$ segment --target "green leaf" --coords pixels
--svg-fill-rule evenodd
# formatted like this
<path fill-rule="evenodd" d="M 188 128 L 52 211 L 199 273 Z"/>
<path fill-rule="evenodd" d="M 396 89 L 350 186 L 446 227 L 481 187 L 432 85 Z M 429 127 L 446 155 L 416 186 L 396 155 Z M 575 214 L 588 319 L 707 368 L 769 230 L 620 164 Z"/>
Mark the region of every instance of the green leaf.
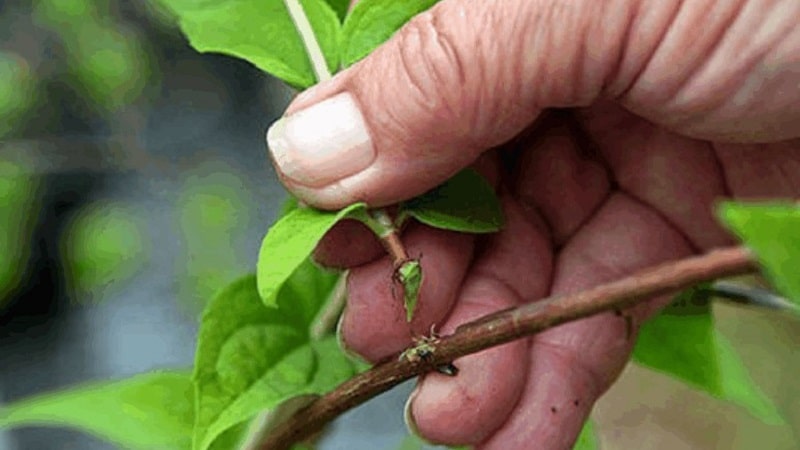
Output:
<path fill-rule="evenodd" d="M 412 320 L 414 311 L 419 299 L 419 294 L 423 278 L 422 269 L 419 260 L 410 260 L 403 263 L 397 270 L 397 276 L 403 287 L 404 297 L 404 305 L 406 310 L 408 323 Z"/>
<path fill-rule="evenodd" d="M 224 431 L 251 418 L 262 411 L 271 409 L 290 399 L 300 396 L 325 392 L 354 374 L 356 369 L 339 347 L 335 336 L 318 341 L 311 341 L 309 335 L 310 320 L 323 304 L 320 293 L 333 284 L 329 278 L 314 288 L 306 285 L 317 282 L 307 279 L 310 263 L 306 263 L 295 278 L 286 283 L 277 300 L 278 308 L 266 308 L 258 295 L 255 277 L 249 276 L 231 285 L 217 296 L 208 306 L 202 318 L 194 375 L 197 412 L 193 442 L 194 450 L 204 450 Z M 299 301 L 306 304 L 298 309 L 303 313 L 283 310 L 289 306 L 295 307 Z"/>
<path fill-rule="evenodd" d="M 414 16 L 435 4 L 438 0 L 361 0 L 353 9 L 344 22 L 343 35 L 342 66 L 348 67 L 369 54 L 377 47 L 387 40 L 400 28 Z"/>
<path fill-rule="evenodd" d="M 573 447 L 573 450 L 596 450 L 600 448 L 599 442 L 593 421 L 589 418 L 585 423 Z"/>
<path fill-rule="evenodd" d="M 438 228 L 470 233 L 483 233 L 496 232 L 502 227 L 504 220 L 501 204 L 491 187 L 477 172 L 468 169 L 460 172 L 443 184 L 420 196 L 401 204 L 401 215 L 409 215 L 427 225 Z"/>
<path fill-rule="evenodd" d="M 319 241 L 330 228 L 338 221 L 353 213 L 365 210 L 366 205 L 362 203 L 357 203 L 338 211 L 324 211 L 311 208 L 299 208 L 291 211 L 277 222 L 268 232 L 261 245 L 257 266 L 258 291 L 266 306 L 277 306 L 277 294 L 282 286 L 294 272 L 311 254 Z"/>
<path fill-rule="evenodd" d="M 751 204 L 726 202 L 719 207 L 719 214 L 724 223 L 756 254 L 765 274 L 777 289 L 791 300 L 800 304 L 800 246 L 800 206 L 794 203 Z"/>
<path fill-rule="evenodd" d="M 0 410 L 0 427 L 7 428 L 26 426 L 53 426 L 77 428 L 130 449 L 152 450 L 157 449 L 189 449 L 193 417 L 191 380 L 187 373 L 165 372 L 140 375 L 129 379 L 109 382 L 92 383 L 72 390 L 41 395 L 12 404 Z"/>
<path fill-rule="evenodd" d="M 302 329 L 308 330 L 317 316 L 329 299 L 335 286 L 341 275 L 337 273 L 321 269 L 315 265 L 308 259 L 301 264 L 284 284 L 280 291 L 278 298 L 278 304 L 285 321 L 290 321 Z"/>
<path fill-rule="evenodd" d="M 676 301 L 653 319 L 643 324 L 632 357 L 637 363 L 675 377 L 719 399 L 730 401 L 743 407 L 765 423 L 779 425 L 784 423 L 784 419 L 773 404 L 750 379 L 742 362 L 730 344 L 715 328 L 712 312 L 708 300 L 702 297 L 707 292 L 700 287 L 681 293 Z"/>
<path fill-rule="evenodd" d="M 316 79 L 304 45 L 287 10 L 283 0 L 159 0 L 171 9 L 179 19 L 180 26 L 194 48 L 202 52 L 216 52 L 241 58 L 297 88 L 306 88 L 315 83 Z M 329 4 L 321 0 L 300 0 L 324 54 L 328 66 L 332 71 L 339 66 L 339 47 L 341 28 L 339 19 Z"/>

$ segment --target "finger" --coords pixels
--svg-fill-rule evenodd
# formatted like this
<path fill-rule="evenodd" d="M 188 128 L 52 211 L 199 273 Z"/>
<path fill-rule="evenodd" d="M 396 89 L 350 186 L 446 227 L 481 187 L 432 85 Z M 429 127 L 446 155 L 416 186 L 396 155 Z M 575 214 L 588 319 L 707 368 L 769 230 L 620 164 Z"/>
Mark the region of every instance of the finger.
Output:
<path fill-rule="evenodd" d="M 617 75 L 607 88 L 609 97 L 619 99 L 626 108 L 654 122 L 686 135 L 704 139 L 746 142 L 772 142 L 800 136 L 800 109 L 796 106 L 800 100 L 800 92 L 797 88 L 797 65 L 800 60 L 800 2 L 793 0 L 766 0 L 741 3 L 709 0 L 690 2 L 653 0 L 640 2 L 637 16 L 631 24 L 630 38 L 617 69 Z"/>
<path fill-rule="evenodd" d="M 611 170 L 620 189 L 659 211 L 668 221 L 682 230 L 697 249 L 706 249 L 731 244 L 731 238 L 718 223 L 714 209 L 715 201 L 727 196 L 725 175 L 710 143 L 681 136 L 652 124 L 609 102 L 602 102 L 581 112 L 579 119 Z M 758 158 L 762 158 L 764 153 L 758 153 Z"/>
<path fill-rule="evenodd" d="M 442 182 L 457 171 L 473 162 L 483 150 L 507 141 L 534 120 L 543 106 L 588 105 L 601 91 L 618 55 L 637 1 L 619 0 L 613 6 L 588 0 L 570 2 L 514 0 L 481 2 L 445 0 L 413 19 L 372 55 L 325 83 L 299 96 L 282 120 L 271 127 L 268 136 L 269 146 L 283 182 L 302 199 L 318 207 L 336 208 L 360 199 L 377 206 L 414 196 Z"/>
<path fill-rule="evenodd" d="M 426 375 L 410 400 L 409 417 L 417 432 L 433 442 L 452 444 L 476 444 L 483 440 L 503 423 L 513 408 L 524 386 L 527 370 L 528 341 L 524 339 L 458 359 L 454 363 L 459 370 L 458 376 L 450 377 L 434 374 Z M 453 311 L 443 328 L 443 334 L 449 333 L 462 323 L 517 304 L 524 298 L 539 298 L 548 291 L 552 268 L 552 247 L 542 223 L 529 218 L 509 195 L 503 195 L 503 201 L 507 219 L 505 228 L 489 240 L 485 250 L 470 270 L 465 286 Z"/>
<path fill-rule="evenodd" d="M 388 257 L 352 269 L 348 276 L 348 294 L 347 305 L 340 326 L 341 336 L 347 348 L 360 354 L 368 360 L 377 361 L 408 347 L 412 336 L 429 335 L 431 326 L 442 321 L 452 306 L 471 258 L 474 238 L 470 235 L 434 229 L 412 223 L 402 237 L 410 257 L 419 258 L 423 273 L 423 278 L 419 298 L 411 325 L 407 321 L 400 286 L 394 285 L 392 264 Z"/>
<path fill-rule="evenodd" d="M 585 223 L 608 196 L 611 182 L 603 161 L 589 151 L 581 148 L 577 138 L 573 119 L 569 115 L 563 114 L 542 123 L 537 132 L 536 140 L 529 144 L 529 149 L 521 157 L 514 187 L 518 199 L 523 208 L 540 211 L 552 234 L 552 238 L 556 246 L 560 246 Z M 534 218 L 540 214 L 533 214 Z"/>
<path fill-rule="evenodd" d="M 505 421 L 524 388 L 528 358 L 528 340 L 522 339 L 458 359 L 453 363 L 458 369 L 457 377 L 453 377 L 433 372 L 425 376 L 410 397 L 406 415 L 409 423 L 416 433 L 421 435 L 431 442 L 445 444 L 477 444 Z M 488 277 L 476 276 L 471 278 L 465 285 L 457 305 L 442 330 L 443 335 L 451 333 L 458 325 L 516 304 L 519 298 L 506 284 Z"/>
<path fill-rule="evenodd" d="M 594 402 L 618 375 L 624 366 L 635 341 L 628 334 L 627 321 L 610 313 L 560 326 L 535 336 L 530 351 L 529 381 L 516 408 L 504 425 L 478 448 L 491 449 L 528 448 L 533 444 L 540 449 L 563 449 L 571 447 Z M 596 213 L 565 246 L 558 257 L 553 283 L 553 295 L 576 292 L 642 268 L 691 254 L 691 246 L 682 234 L 652 209 L 621 193 L 611 196 Z M 629 311 L 634 327 L 666 301 L 662 297 L 658 303 Z"/>
<path fill-rule="evenodd" d="M 760 199 L 781 197 L 789 199 L 795 199 L 800 196 L 800 139 L 793 140 L 763 145 L 745 145 L 719 144 L 715 146 L 716 152 L 725 175 L 725 179 L 732 195 L 741 198 Z"/>

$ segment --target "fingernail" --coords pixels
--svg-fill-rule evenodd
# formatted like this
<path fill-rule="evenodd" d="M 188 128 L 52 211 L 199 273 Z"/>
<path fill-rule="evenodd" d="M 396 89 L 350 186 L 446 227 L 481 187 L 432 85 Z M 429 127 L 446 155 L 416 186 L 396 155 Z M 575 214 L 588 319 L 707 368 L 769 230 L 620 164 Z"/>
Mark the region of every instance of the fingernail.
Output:
<path fill-rule="evenodd" d="M 407 431 L 411 434 L 417 437 L 421 438 L 419 431 L 413 416 L 412 407 L 413 402 L 418 393 L 420 388 L 419 384 L 419 380 L 417 380 L 417 383 L 410 395 L 405 403 L 404 407 L 403 416 Z"/>
<path fill-rule="evenodd" d="M 267 133 L 267 142 L 274 161 L 283 175 L 299 184 L 311 187 L 321 187 L 359 172 L 368 167 L 375 158 L 375 152 L 363 116 L 352 96 L 347 93 L 342 93 L 281 119 L 272 125 Z"/>
<path fill-rule="evenodd" d="M 343 310 L 338 319 L 335 333 L 339 346 L 350 359 L 366 366 L 372 365 L 367 361 L 364 358 L 349 347 L 343 336 L 342 329 L 342 325 L 346 310 L 346 305 L 344 310 Z"/>

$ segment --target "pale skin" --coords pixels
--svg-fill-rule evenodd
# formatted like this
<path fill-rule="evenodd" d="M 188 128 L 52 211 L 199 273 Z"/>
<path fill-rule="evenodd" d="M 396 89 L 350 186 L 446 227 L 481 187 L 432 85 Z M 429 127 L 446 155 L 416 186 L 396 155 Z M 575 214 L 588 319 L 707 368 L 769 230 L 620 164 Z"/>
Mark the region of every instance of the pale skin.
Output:
<path fill-rule="evenodd" d="M 713 203 L 724 198 L 798 198 L 800 191 L 800 3 L 795 0 L 690 1 L 664 0 L 507 0 L 487 1 L 445 0 L 415 19 L 367 59 L 295 100 L 288 115 L 340 93 L 350 93 L 364 116 L 375 153 L 368 169 L 328 183 L 309 185 L 281 173 L 287 187 L 312 205 L 333 209 L 360 199 L 381 207 L 424 192 L 464 166 L 475 165 L 497 188 L 506 212 L 507 226 L 495 236 L 475 237 L 411 224 L 402 235 L 410 256 L 421 256 L 425 279 L 416 316 L 409 328 L 401 302 L 392 297 L 392 265 L 375 240 L 359 224 L 342 223 L 329 233 L 315 254 L 322 264 L 352 268 L 348 281 L 348 305 L 340 328 L 345 345 L 373 362 L 397 353 L 437 323 L 437 333 L 447 334 L 461 323 L 500 309 L 553 294 L 578 291 L 652 265 L 733 243 L 714 218 Z M 568 324 L 541 334 L 460 359 L 456 378 L 433 373 L 423 378 L 411 399 L 410 412 L 420 434 L 434 442 L 475 445 L 483 449 L 565 449 L 571 446 L 595 400 L 610 386 L 628 361 L 638 326 L 667 302 L 663 297 L 624 313 L 632 319 L 634 335 L 629 337 L 626 321 L 611 313 Z"/>

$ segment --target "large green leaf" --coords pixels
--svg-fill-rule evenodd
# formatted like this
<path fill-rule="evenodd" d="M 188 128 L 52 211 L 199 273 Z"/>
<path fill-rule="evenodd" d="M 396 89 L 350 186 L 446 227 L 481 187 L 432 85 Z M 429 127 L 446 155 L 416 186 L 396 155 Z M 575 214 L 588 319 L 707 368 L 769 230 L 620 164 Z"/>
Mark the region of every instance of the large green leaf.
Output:
<path fill-rule="evenodd" d="M 675 377 L 717 398 L 735 403 L 745 408 L 756 417 L 768 424 L 783 424 L 784 420 L 774 405 L 753 382 L 732 346 L 715 328 L 710 305 L 706 299 L 697 296 L 706 294 L 703 287 L 681 293 L 676 301 L 653 319 L 643 324 L 633 355 L 634 360 L 640 364 Z"/>
<path fill-rule="evenodd" d="M 57 426 L 77 428 L 116 443 L 126 448 L 147 450 L 162 449 L 189 449 L 193 416 L 192 405 L 192 388 L 189 374 L 166 372 L 142 375 L 126 380 L 95 383 L 71 390 L 37 396 L 8 406 L 0 410 L 0 427 L 43 426 Z"/>
<path fill-rule="evenodd" d="M 249 276 L 233 284 L 223 291 L 208 306 L 202 318 L 194 375 L 197 412 L 193 442 L 194 450 L 204 450 L 221 434 L 230 428 L 250 419 L 260 412 L 274 408 L 286 401 L 299 396 L 322 393 L 353 375 L 357 369 L 339 348 L 335 336 L 312 342 L 309 333 L 310 322 L 322 306 L 334 281 L 330 276 L 321 274 L 316 279 L 306 271 L 316 268 L 308 261 L 280 291 L 277 302 L 281 308 L 266 308 L 258 295 L 255 277 Z"/>
<path fill-rule="evenodd" d="M 390 38 L 397 30 L 414 16 L 435 4 L 438 0 L 361 0 L 346 18 L 343 31 L 342 66 L 347 67 L 365 57 L 377 47 Z"/>
<path fill-rule="evenodd" d="M 283 0 L 159 0 L 171 9 L 179 19 L 180 26 L 194 48 L 202 52 L 215 52 L 235 56 L 246 60 L 263 70 L 298 88 L 306 88 L 315 83 L 316 79 L 304 45 L 287 10 Z M 322 50 L 329 68 L 334 71 L 339 65 L 339 48 L 341 25 L 338 17 L 329 4 L 321 0 L 300 0 Z"/>
<path fill-rule="evenodd" d="M 106 382 L 97 382 L 62 391 L 40 395 L 0 408 L 0 428 L 13 428 L 35 426 L 49 426 L 74 428 L 91 434 L 131 450 L 190 450 L 194 415 L 192 384 L 190 376 L 187 372 L 157 372 L 139 375 L 128 379 Z M 213 450 L 232 450 L 237 448 L 243 437 L 244 426 L 230 429 L 214 443 Z"/>
<path fill-rule="evenodd" d="M 335 286 L 341 275 L 335 272 L 327 271 L 316 266 L 308 259 L 301 264 L 284 284 L 280 291 L 278 298 L 278 303 L 281 313 L 282 320 L 290 322 L 303 330 L 309 330 L 314 320 L 330 298 Z"/>
<path fill-rule="evenodd" d="M 798 304 L 800 304 L 800 246 L 800 207 L 795 203 L 751 204 L 727 202 L 719 207 L 719 214 L 723 221 L 757 256 L 765 274 L 779 291 Z"/>
<path fill-rule="evenodd" d="M 364 211 L 366 207 L 364 203 L 357 203 L 338 211 L 324 211 L 311 208 L 298 208 L 290 211 L 271 227 L 262 243 L 257 264 L 257 276 L 258 290 L 266 306 L 277 306 L 277 294 L 283 285 L 300 265 L 307 259 L 323 236 L 335 223 L 351 214 Z"/>
<path fill-rule="evenodd" d="M 458 173 L 443 184 L 424 194 L 401 204 L 401 214 L 412 216 L 421 222 L 433 227 L 471 233 L 485 233 L 498 231 L 502 227 L 504 220 L 503 212 L 499 200 L 489 184 L 476 171 L 467 169 Z"/>

